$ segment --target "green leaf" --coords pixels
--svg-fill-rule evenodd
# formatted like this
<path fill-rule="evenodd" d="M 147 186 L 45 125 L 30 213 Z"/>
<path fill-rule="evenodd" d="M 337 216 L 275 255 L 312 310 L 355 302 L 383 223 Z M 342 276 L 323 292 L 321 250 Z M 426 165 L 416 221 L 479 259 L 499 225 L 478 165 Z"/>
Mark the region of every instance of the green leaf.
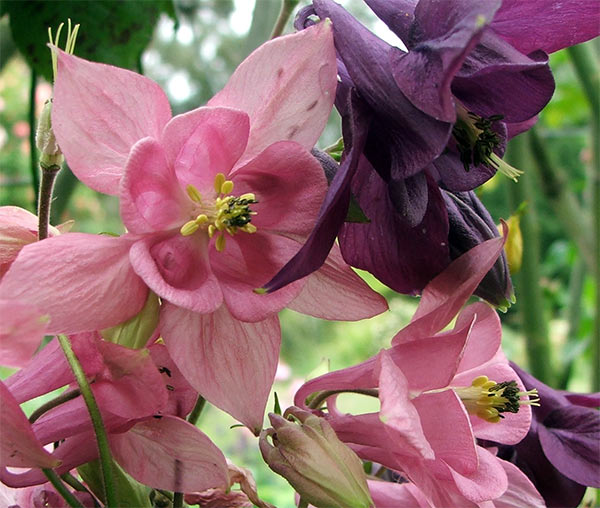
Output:
<path fill-rule="evenodd" d="M 370 223 L 370 219 L 368 218 L 360 207 L 354 196 L 351 196 L 348 211 L 344 222 L 359 223 Z"/>
<path fill-rule="evenodd" d="M 142 52 L 152 38 L 155 25 L 161 13 L 165 13 L 175 19 L 175 13 L 172 0 L 148 0 L 142 3 L 130 0 L 117 2 L 105 0 L 98 0 L 93 2 L 68 0 L 57 2 L 20 0 L 3 3 L 3 10 L 9 14 L 12 35 L 16 45 L 27 61 L 40 74 L 51 82 L 52 74 L 50 52 L 48 48 L 48 26 L 55 33 L 60 23 L 66 23 L 69 17 L 74 24 L 81 25 L 75 49 L 75 55 L 97 62 L 102 62 L 121 67 L 138 70 Z M 66 38 L 66 25 L 60 38 L 63 49 Z"/>
<path fill-rule="evenodd" d="M 282 413 L 280 404 L 277 392 L 274 392 L 274 400 L 275 398 L 274 405 L 274 413 L 278 415 L 281 415 Z"/>

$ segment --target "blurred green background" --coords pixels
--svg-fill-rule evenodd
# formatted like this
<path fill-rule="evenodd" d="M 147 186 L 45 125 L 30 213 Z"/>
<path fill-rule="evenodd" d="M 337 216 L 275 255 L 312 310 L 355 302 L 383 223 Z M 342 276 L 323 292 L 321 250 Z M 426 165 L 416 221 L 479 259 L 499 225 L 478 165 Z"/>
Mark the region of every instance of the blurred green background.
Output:
<path fill-rule="evenodd" d="M 31 122 L 51 94 L 48 70 L 50 55 L 45 45 L 47 25 L 55 27 L 69 16 L 82 25 L 76 51 L 79 56 L 132 68 L 159 82 L 170 98 L 174 115 L 202 105 L 223 86 L 239 62 L 268 38 L 280 8 L 279 0 L 179 0 L 132 2 L 3 2 L 0 32 L 0 205 L 16 205 L 35 212 L 37 176 L 37 156 L 30 151 Z M 539 321 L 546 323 L 537 335 L 548 341 L 548 384 L 576 391 L 592 391 L 592 376 L 598 367 L 592 355 L 596 285 L 592 273 L 584 263 L 573 239 L 578 235 L 593 237 L 593 230 L 569 231 L 546 193 L 526 141 L 509 150 L 512 159 L 521 161 L 525 175 L 521 180 L 533 233 L 525 236 L 526 250 L 533 241 L 535 282 L 524 272 L 514 278 L 517 301 L 503 316 L 504 344 L 508 357 L 527 367 L 527 315 L 520 306 L 523 287 L 535 283 L 540 291 L 535 303 Z M 293 393 L 307 377 L 360 362 L 388 345 L 392 335 L 408 322 L 418 300 L 398 295 L 366 274 L 365 279 L 389 300 L 390 312 L 358 323 L 338 323 L 314 319 L 286 310 L 281 313 L 283 340 L 280 366 L 275 387 L 283 409 L 292 403 Z M 570 54 L 563 50 L 550 57 L 558 88 L 552 101 L 542 113 L 536 130 L 553 165 L 566 176 L 564 184 L 584 216 L 591 220 L 593 208 L 590 186 L 594 150 L 589 101 L 576 77 Z M 280 507 L 293 506 L 293 494 L 286 482 L 263 465 L 255 440 L 245 429 L 229 427 L 236 422 L 220 411 L 210 406 L 202 415 L 198 424 L 236 464 L 252 469 L 262 498 Z M 75 220 L 73 231 L 123 233 L 115 197 L 98 194 L 78 182 L 66 168 L 60 175 L 56 186 L 52 224 Z M 523 199 L 512 192 L 515 184 L 499 174 L 477 191 L 495 219 L 508 218 Z M 385 26 L 372 15 L 360 0 L 341 2 L 373 30 L 393 41 Z M 339 118 L 334 113 L 319 145 L 328 146 L 340 136 Z M 598 41 L 586 44 L 586 53 L 596 59 Z M 365 402 L 352 400 L 346 402 L 366 409 Z"/>

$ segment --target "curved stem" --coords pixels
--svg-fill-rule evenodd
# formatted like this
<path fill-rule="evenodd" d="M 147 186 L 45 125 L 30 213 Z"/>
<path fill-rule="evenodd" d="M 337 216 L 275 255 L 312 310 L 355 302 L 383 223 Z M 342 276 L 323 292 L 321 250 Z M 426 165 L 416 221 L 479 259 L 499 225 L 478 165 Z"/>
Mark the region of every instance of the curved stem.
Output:
<path fill-rule="evenodd" d="M 183 497 L 184 497 L 183 493 L 179 492 L 175 492 L 173 498 L 173 505 L 172 503 L 173 508 L 182 508 L 183 506 Z"/>
<path fill-rule="evenodd" d="M 61 479 L 75 490 L 81 492 L 85 492 L 89 494 L 92 498 L 95 507 L 100 507 L 96 499 L 89 489 L 74 476 L 70 473 L 66 473 L 60 476 Z"/>
<path fill-rule="evenodd" d="M 195 405 L 191 412 L 188 416 L 187 421 L 192 424 L 195 425 L 198 419 L 206 404 L 206 400 L 200 395 L 199 395 Z"/>
<path fill-rule="evenodd" d="M 281 7 L 279 14 L 271 34 L 270 39 L 274 39 L 282 34 L 284 29 L 291 14 L 298 3 L 298 0 L 282 0 Z"/>
<path fill-rule="evenodd" d="M 352 393 L 371 396 L 378 398 L 379 394 L 378 389 L 355 389 L 353 390 L 328 390 L 318 393 L 313 400 L 309 403 L 309 408 L 314 409 L 318 408 L 326 399 L 334 395 L 342 393 Z"/>
<path fill-rule="evenodd" d="M 77 498 L 70 492 L 57 474 L 51 469 L 42 469 L 42 471 L 54 488 L 60 494 L 70 507 L 75 508 L 84 508 Z"/>
<path fill-rule="evenodd" d="M 102 417 L 87 379 L 79 361 L 74 353 L 67 335 L 58 335 L 58 341 L 75 376 L 78 385 L 90 415 L 97 443 L 105 493 L 106 507 L 114 508 L 118 506 L 115 485 L 113 480 L 112 467 L 112 459 L 109 446 L 107 434 L 103 424 Z"/>
<path fill-rule="evenodd" d="M 55 398 L 44 404 L 34 411 L 29 418 L 29 422 L 33 423 L 49 410 L 77 397 L 81 394 L 80 389 L 73 389 L 75 390 L 68 391 L 61 394 Z"/>

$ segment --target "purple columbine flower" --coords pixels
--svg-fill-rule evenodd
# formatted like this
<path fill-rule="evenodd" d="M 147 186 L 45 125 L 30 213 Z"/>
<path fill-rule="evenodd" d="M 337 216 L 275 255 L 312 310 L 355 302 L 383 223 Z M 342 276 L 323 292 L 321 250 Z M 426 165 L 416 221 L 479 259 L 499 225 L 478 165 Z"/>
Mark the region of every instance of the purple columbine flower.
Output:
<path fill-rule="evenodd" d="M 406 44 L 408 53 L 383 42 L 333 0 L 314 0 L 312 5 L 300 11 L 295 26 L 301 29 L 315 22 L 311 15 L 332 20 L 340 80 L 335 103 L 342 116 L 345 147 L 342 163 L 331 186 L 312 235 L 298 254 L 264 287 L 270 292 L 312 272 L 324 261 L 346 216 L 351 188 L 362 207 L 371 209 L 370 224 L 345 226 L 341 233 L 345 260 L 384 278 L 395 273 L 394 289 L 407 293 L 416 293 L 450 262 L 447 239 L 442 238 L 449 219 L 438 186 L 453 192 L 469 191 L 489 179 L 499 169 L 513 179 L 520 173 L 501 160 L 507 139 L 531 127 L 554 91 L 554 83 L 546 54 L 597 36 L 596 7 L 590 2 L 541 0 L 529 2 L 490 0 L 475 2 L 468 0 L 364 0 L 373 10 Z M 362 252 L 351 252 L 348 230 L 353 230 L 354 245 L 361 246 Z M 504 298 L 498 293 L 491 301 Z"/>
<path fill-rule="evenodd" d="M 533 417 L 530 429 L 526 437 L 516 445 L 511 446 L 501 445 L 498 454 L 502 458 L 511 461 L 527 475 L 544 498 L 548 507 L 566 508 L 578 506 L 585 492 L 587 486 L 600 488 L 600 414 L 596 408 L 600 406 L 600 393 L 588 394 L 580 394 L 552 389 L 521 369 L 511 361 L 512 366 L 527 389 L 537 388 L 540 399 L 540 407 L 533 407 Z"/>

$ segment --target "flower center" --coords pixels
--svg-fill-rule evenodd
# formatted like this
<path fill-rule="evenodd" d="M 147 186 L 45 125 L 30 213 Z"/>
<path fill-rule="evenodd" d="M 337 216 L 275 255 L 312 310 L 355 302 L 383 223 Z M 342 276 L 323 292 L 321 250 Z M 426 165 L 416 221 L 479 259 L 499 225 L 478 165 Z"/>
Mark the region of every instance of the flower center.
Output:
<path fill-rule="evenodd" d="M 196 205 L 195 209 L 198 213 L 196 218 L 185 223 L 180 229 L 182 236 L 190 236 L 200 229 L 207 232 L 210 239 L 217 234 L 215 245 L 217 251 L 222 252 L 225 248 L 226 241 L 225 232 L 232 236 L 240 230 L 250 234 L 256 232 L 257 228 L 251 222 L 252 215 L 257 215 L 249 207 L 257 202 L 253 193 L 247 193 L 238 197 L 231 194 L 235 184 L 230 180 L 226 180 L 224 173 L 219 173 L 215 176 L 214 188 L 218 196 L 214 199 L 203 199 L 197 188 L 189 183 L 186 188 L 187 194 Z"/>
<path fill-rule="evenodd" d="M 457 119 L 452 133 L 457 145 L 461 160 L 467 173 L 472 166 L 485 165 L 499 171 L 511 179 L 515 181 L 523 172 L 511 166 L 500 158 L 494 151 L 500 144 L 500 139 L 498 135 L 492 128 L 493 123 L 502 119 L 503 115 L 495 115 L 485 118 L 468 111 L 461 105 L 457 105 Z"/>
<path fill-rule="evenodd" d="M 520 392 L 515 380 L 498 383 L 488 379 L 487 376 L 479 376 L 473 380 L 471 386 L 467 387 L 454 388 L 455 393 L 459 396 L 468 412 L 474 414 L 491 423 L 498 423 L 504 416 L 501 414 L 505 412 L 517 413 L 522 405 L 532 405 L 539 406 L 539 399 L 536 388 L 525 392 Z"/>

